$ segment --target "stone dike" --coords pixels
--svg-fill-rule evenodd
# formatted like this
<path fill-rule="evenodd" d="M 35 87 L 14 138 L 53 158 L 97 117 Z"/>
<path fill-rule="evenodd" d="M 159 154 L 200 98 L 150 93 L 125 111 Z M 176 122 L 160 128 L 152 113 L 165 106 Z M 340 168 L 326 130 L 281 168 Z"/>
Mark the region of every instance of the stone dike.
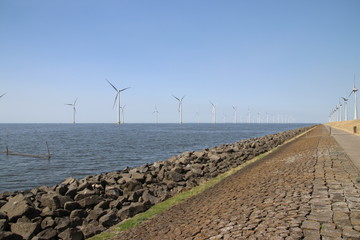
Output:
<path fill-rule="evenodd" d="M 195 152 L 187 152 L 169 159 L 133 168 L 127 168 L 120 171 L 99 174 L 81 179 L 69 178 L 54 186 L 43 186 L 26 191 L 16 192 L 4 192 L 0 194 L 0 239 L 36 239 L 40 240 L 59 239 L 82 239 L 91 237 L 122 221 L 148 209 L 152 206 L 171 197 L 180 192 L 197 186 L 206 181 L 282 144 L 297 135 L 309 129 L 310 127 L 302 128 L 240 141 L 232 144 L 227 144 Z"/>

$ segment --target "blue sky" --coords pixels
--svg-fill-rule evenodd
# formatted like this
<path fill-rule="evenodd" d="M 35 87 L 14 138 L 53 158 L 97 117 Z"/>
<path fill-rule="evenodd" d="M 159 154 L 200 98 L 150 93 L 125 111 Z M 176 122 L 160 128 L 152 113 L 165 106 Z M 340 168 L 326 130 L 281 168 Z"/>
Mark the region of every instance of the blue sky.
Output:
<path fill-rule="evenodd" d="M 153 111 L 156 104 L 159 112 L 159 122 L 178 122 L 177 102 L 171 95 L 180 96 L 186 95 L 183 102 L 183 122 L 198 122 L 196 111 L 201 122 L 211 122 L 211 101 L 217 105 L 217 122 L 231 122 L 233 118 L 232 104 L 238 106 L 238 121 L 246 121 L 249 108 L 254 119 L 259 113 L 263 121 L 267 113 L 277 116 L 288 117 L 297 122 L 327 122 L 329 113 L 343 96 L 347 96 L 351 90 L 355 73 L 360 87 L 360 1 L 341 0 L 291 1 L 287 0 L 223 1 L 139 1 L 65 1 L 36 1 L 0 0 L 0 94 L 7 92 L 0 100 L 0 123 L 63 123 L 72 122 L 72 108 L 63 104 L 72 103 L 78 96 L 76 121 L 86 123 L 115 123 L 118 115 L 113 107 L 115 92 L 105 79 L 107 79 L 119 88 L 132 87 L 121 94 L 121 102 L 125 105 L 125 122 L 155 122 Z M 353 118 L 353 97 L 349 101 L 349 118 Z"/>

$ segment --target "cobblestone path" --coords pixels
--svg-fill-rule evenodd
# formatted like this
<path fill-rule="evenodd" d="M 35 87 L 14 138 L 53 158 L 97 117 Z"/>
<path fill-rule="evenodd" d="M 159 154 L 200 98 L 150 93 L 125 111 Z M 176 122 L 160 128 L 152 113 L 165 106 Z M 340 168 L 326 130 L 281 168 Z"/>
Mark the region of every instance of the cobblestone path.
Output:
<path fill-rule="evenodd" d="M 360 204 L 358 179 L 360 179 L 358 171 L 354 167 L 349 159 L 323 126 L 319 126 L 307 134 L 292 142 L 287 144 L 256 163 L 250 165 L 199 195 L 192 198 L 151 219 L 136 227 L 120 234 L 115 239 L 194 239 L 305 239 L 360 239 Z"/>
<path fill-rule="evenodd" d="M 312 197 L 310 201 L 311 207 L 311 211 L 306 221 L 301 225 L 306 239 L 322 239 L 360 239 L 360 176 L 358 170 L 352 162 L 333 138 L 329 136 L 321 138 L 317 155 L 317 163 L 315 169 L 315 176 Z"/>

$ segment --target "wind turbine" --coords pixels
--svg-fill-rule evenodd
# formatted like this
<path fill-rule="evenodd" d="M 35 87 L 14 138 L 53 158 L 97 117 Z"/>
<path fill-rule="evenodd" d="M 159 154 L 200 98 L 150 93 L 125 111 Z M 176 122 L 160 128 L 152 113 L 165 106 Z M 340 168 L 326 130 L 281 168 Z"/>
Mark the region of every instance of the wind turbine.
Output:
<path fill-rule="evenodd" d="M 357 93 L 358 89 L 355 86 L 355 73 L 354 75 L 354 83 L 353 88 L 349 96 L 350 97 L 353 92 L 354 94 L 354 119 L 358 119 L 357 103 Z"/>
<path fill-rule="evenodd" d="M 121 107 L 120 106 L 122 115 L 123 123 L 124 124 L 125 123 L 124 118 L 124 109 L 126 105 L 125 105 Z"/>
<path fill-rule="evenodd" d="M 213 123 L 216 124 L 216 105 L 214 104 L 210 101 L 210 103 L 212 106 L 212 115 Z"/>
<path fill-rule="evenodd" d="M 158 116 L 159 112 L 156 105 L 155 106 L 155 112 L 154 110 L 153 114 L 156 114 L 156 123 L 158 123 Z"/>
<path fill-rule="evenodd" d="M 343 97 L 342 98 L 344 102 L 344 120 L 347 121 L 348 119 L 348 107 L 347 103 L 348 99 Z"/>
<path fill-rule="evenodd" d="M 181 124 L 183 123 L 182 118 L 182 102 L 185 96 L 185 94 L 181 99 L 173 95 L 172 95 L 175 99 L 179 101 L 179 107 L 178 109 L 180 117 L 180 124 Z"/>
<path fill-rule="evenodd" d="M 117 98 L 118 100 L 118 120 L 117 124 L 121 125 L 120 111 L 121 113 L 120 97 L 120 93 L 130 88 L 131 87 L 129 87 L 122 89 L 118 90 L 115 86 L 106 79 L 106 80 L 114 89 L 117 93 L 116 94 L 114 102 L 114 106 L 112 107 L 115 107 Z"/>
<path fill-rule="evenodd" d="M 248 109 L 248 123 L 251 123 L 251 112 L 249 108 Z"/>
<path fill-rule="evenodd" d="M 234 113 L 234 122 L 236 125 L 237 121 L 237 107 L 233 106 L 232 107 L 234 111 L 233 115 Z"/>
<path fill-rule="evenodd" d="M 66 105 L 74 107 L 73 108 L 73 124 L 75 124 L 75 120 L 76 108 L 76 103 L 78 98 L 76 98 L 73 104 L 64 104 Z"/>
<path fill-rule="evenodd" d="M 342 121 L 342 104 L 340 100 L 339 101 L 339 121 Z"/>

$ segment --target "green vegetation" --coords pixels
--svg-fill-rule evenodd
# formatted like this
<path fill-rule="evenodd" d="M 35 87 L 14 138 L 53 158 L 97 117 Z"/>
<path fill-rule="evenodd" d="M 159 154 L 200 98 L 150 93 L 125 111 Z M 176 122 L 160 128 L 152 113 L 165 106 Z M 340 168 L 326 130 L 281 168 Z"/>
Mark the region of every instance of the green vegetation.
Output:
<path fill-rule="evenodd" d="M 271 152 L 275 150 L 273 150 L 258 156 L 251 160 L 214 178 L 209 180 L 203 184 L 193 188 L 189 190 L 178 194 L 173 197 L 168 199 L 165 201 L 160 203 L 153 206 L 145 212 L 139 214 L 132 218 L 125 220 L 117 225 L 102 233 L 89 239 L 92 240 L 103 240 L 108 239 L 114 236 L 118 233 L 134 227 L 142 222 L 155 216 L 165 211 L 175 205 L 185 200 L 202 192 L 218 183 L 227 177 L 233 174 L 248 165 L 260 159 Z"/>
<path fill-rule="evenodd" d="M 145 212 L 141 213 L 114 226 L 108 230 L 89 239 L 92 240 L 105 240 L 110 238 L 118 234 L 123 231 L 127 230 L 138 225 L 144 221 L 153 217 L 165 211 L 175 205 L 185 200 L 202 192 L 218 183 L 227 177 L 235 173 L 241 169 L 258 160 L 264 157 L 279 148 L 279 146 L 248 161 L 239 166 L 224 173 L 214 178 L 209 180 L 203 184 L 193 188 L 187 191 L 182 192 L 167 200 L 153 206 Z M 283 144 L 281 146 L 300 137 L 308 132 L 313 129 L 313 128 L 287 141 Z"/>

